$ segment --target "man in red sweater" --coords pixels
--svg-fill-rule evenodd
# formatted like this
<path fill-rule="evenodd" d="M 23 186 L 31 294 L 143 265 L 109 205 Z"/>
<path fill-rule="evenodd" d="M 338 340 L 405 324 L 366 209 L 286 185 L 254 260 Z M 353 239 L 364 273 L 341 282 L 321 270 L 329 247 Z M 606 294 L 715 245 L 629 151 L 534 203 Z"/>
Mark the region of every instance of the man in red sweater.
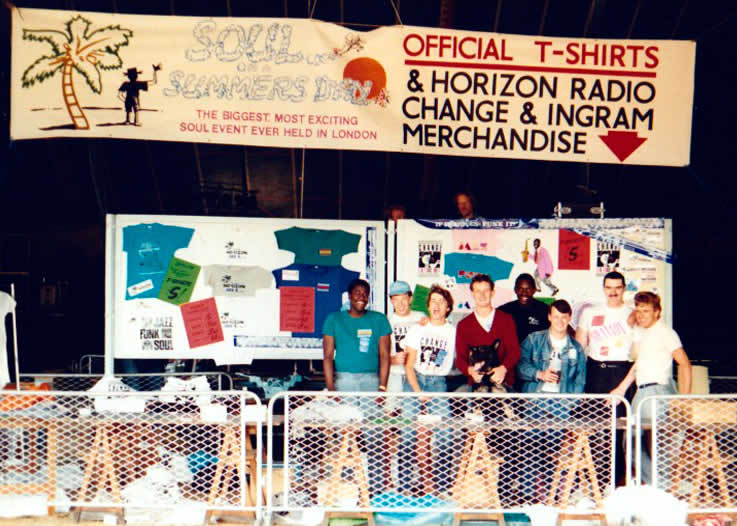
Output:
<path fill-rule="evenodd" d="M 470 287 L 475 303 L 475 310 L 458 323 L 456 333 L 456 368 L 468 377 L 469 384 L 482 382 L 484 374 L 478 370 L 482 363 L 475 366 L 469 366 L 469 353 L 471 347 L 480 346 L 486 346 L 490 348 L 497 338 L 502 342 L 497 353 L 502 364 L 491 370 L 491 381 L 497 384 L 514 385 L 515 375 L 515 368 L 520 357 L 520 350 L 514 320 L 511 315 L 493 308 L 491 301 L 494 293 L 494 283 L 487 274 L 477 274 L 471 280 Z"/>

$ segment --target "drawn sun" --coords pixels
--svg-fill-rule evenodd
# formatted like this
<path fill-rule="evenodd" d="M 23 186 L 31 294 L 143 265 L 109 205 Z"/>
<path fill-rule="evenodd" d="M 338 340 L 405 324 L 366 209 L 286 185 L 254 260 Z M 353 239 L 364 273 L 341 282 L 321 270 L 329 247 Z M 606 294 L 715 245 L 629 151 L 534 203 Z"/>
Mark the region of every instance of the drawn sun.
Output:
<path fill-rule="evenodd" d="M 375 99 L 385 89 L 387 80 L 386 72 L 380 63 L 373 58 L 365 57 L 362 57 L 351 60 L 345 67 L 343 73 L 343 79 L 350 79 L 363 83 L 371 80 L 372 86 L 367 99 Z"/>

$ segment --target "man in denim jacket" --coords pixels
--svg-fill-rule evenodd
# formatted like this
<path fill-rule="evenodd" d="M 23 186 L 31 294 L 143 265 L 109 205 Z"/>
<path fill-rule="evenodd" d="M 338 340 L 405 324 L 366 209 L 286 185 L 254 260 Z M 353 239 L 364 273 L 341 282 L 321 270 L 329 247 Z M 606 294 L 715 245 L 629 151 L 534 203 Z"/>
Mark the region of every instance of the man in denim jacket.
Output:
<path fill-rule="evenodd" d="M 577 402 L 573 399 L 553 398 L 557 394 L 583 393 L 586 379 L 586 357 L 580 344 L 568 335 L 567 329 L 571 318 L 571 307 L 566 300 L 557 300 L 550 305 L 548 317 L 550 329 L 531 333 L 522 343 L 520 360 L 516 368 L 524 393 L 537 393 L 554 395 L 550 398 L 536 398 L 525 401 L 526 418 L 553 426 L 564 426 Z M 546 460 L 559 448 L 563 436 L 561 431 L 550 429 L 526 431 L 524 442 L 526 446 L 523 465 L 519 471 L 520 496 L 528 503 L 543 502 L 552 478 L 552 471 Z"/>
<path fill-rule="evenodd" d="M 567 328 L 571 318 L 571 307 L 566 300 L 557 300 L 551 304 L 548 316 L 551 325 L 548 330 L 531 333 L 522 343 L 520 360 L 517 367 L 519 377 L 522 382 L 522 391 L 526 393 L 583 393 L 586 377 L 586 358 L 580 343 L 568 336 Z"/>

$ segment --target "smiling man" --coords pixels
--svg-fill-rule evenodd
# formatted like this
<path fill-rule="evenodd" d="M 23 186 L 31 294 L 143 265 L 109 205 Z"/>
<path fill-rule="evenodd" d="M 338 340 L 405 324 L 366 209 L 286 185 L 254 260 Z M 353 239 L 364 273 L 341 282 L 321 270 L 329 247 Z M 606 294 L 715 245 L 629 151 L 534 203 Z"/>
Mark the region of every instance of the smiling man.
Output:
<path fill-rule="evenodd" d="M 620 272 L 611 272 L 605 275 L 603 282 L 603 290 L 605 297 L 605 304 L 590 307 L 583 312 L 576 333 L 576 339 L 586 350 L 589 359 L 587 367 L 586 392 L 594 394 L 608 393 L 624 379 L 631 365 L 632 326 L 634 322 L 632 310 L 624 304 L 625 279 Z"/>
<path fill-rule="evenodd" d="M 632 402 L 632 407 L 637 408 L 641 400 L 649 396 L 672 395 L 677 392 L 673 377 L 672 365 L 675 360 L 682 372 L 681 394 L 691 394 L 692 369 L 690 361 L 676 332 L 661 320 L 661 304 L 659 295 L 649 292 L 638 292 L 635 297 L 635 327 L 633 333 L 633 352 L 637 357 L 635 362 L 622 382 L 611 393 L 622 396 L 636 380 L 637 391 Z M 645 483 L 650 483 L 652 470 L 646 447 L 643 451 L 642 478 Z M 641 406 L 641 415 L 645 421 L 653 420 L 652 405 L 648 403 Z M 665 413 L 664 403 L 658 405 L 660 417 Z"/>
<path fill-rule="evenodd" d="M 329 391 L 386 391 L 390 362 L 390 343 L 391 327 L 385 315 L 367 309 L 370 290 L 369 284 L 361 279 L 354 279 L 349 284 L 347 290 L 350 302 L 350 310 L 331 313 L 326 320 L 323 327 L 323 363 L 326 385 Z"/>
<path fill-rule="evenodd" d="M 523 273 L 516 278 L 514 291 L 518 299 L 500 306 L 498 310 L 508 313 L 514 318 L 518 339 L 520 343 L 530 334 L 537 331 L 545 330 L 549 327 L 548 314 L 548 306 L 544 303 L 533 298 L 536 287 L 534 277 L 527 273 Z"/>
<path fill-rule="evenodd" d="M 483 379 L 484 374 L 480 372 L 478 366 L 469 366 L 469 356 L 471 347 L 484 347 L 491 349 L 498 338 L 500 342 L 498 356 L 501 364 L 491 370 L 490 374 L 492 383 L 499 384 L 514 385 L 515 369 L 520 356 L 520 350 L 513 318 L 509 314 L 494 309 L 492 305 L 492 299 L 494 292 L 494 283 L 487 274 L 477 274 L 472 279 L 470 285 L 472 295 L 475 302 L 475 310 L 458 323 L 456 334 L 456 366 L 458 370 L 467 376 L 469 384 L 480 383 Z"/>
<path fill-rule="evenodd" d="M 621 383 L 629 371 L 631 364 L 632 328 L 634 321 L 633 310 L 624 304 L 625 278 L 620 272 L 610 272 L 604 276 L 603 285 L 605 303 L 587 308 L 583 312 L 576 331 L 576 339 L 586 351 L 588 357 L 585 392 L 592 394 L 608 394 Z M 615 476 L 618 483 L 624 482 L 625 468 L 624 431 L 618 431 L 615 453 Z M 634 393 L 632 387 L 623 393 L 630 402 Z M 617 416 L 625 416 L 625 408 L 620 404 L 617 408 Z"/>

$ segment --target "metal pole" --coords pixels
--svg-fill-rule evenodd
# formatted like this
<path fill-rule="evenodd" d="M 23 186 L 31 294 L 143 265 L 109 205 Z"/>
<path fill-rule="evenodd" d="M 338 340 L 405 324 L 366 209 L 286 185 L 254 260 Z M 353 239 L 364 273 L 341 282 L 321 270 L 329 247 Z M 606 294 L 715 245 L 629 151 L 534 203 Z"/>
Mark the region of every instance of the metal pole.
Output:
<path fill-rule="evenodd" d="M 16 308 L 12 308 L 11 315 L 13 335 L 14 357 L 14 361 L 16 384 L 16 391 L 20 391 L 19 359 L 18 351 L 17 334 L 16 312 Z M 16 304 L 15 299 L 15 292 L 14 283 L 11 283 L 10 286 L 11 296 Z"/>

